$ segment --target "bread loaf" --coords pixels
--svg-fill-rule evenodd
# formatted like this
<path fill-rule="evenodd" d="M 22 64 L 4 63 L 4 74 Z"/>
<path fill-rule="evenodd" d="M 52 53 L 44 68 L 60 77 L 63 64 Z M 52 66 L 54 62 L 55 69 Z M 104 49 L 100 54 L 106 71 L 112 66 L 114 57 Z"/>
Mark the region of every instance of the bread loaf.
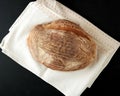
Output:
<path fill-rule="evenodd" d="M 85 68 L 87 66 L 95 61 L 96 55 L 96 45 L 91 36 L 84 31 L 80 26 L 70 21 L 62 19 L 54 21 L 44 24 L 40 24 L 34 27 L 31 32 L 30 32 L 28 37 L 27 40 L 28 47 L 32 56 L 35 60 L 41 64 L 43 64 L 47 67 L 55 70 L 66 71 L 71 71 Z"/>

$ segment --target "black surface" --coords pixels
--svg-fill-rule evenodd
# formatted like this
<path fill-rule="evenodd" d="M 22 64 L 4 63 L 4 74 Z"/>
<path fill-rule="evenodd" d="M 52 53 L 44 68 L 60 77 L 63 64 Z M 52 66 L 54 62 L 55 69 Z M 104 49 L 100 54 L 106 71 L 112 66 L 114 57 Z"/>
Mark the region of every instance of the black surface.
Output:
<path fill-rule="evenodd" d="M 64 96 L 64 95 L 48 84 L 41 80 L 41 79 L 34 75 L 30 72 L 23 68 L 13 61 L 8 57 L 1 52 L 0 53 L 0 96 Z M 120 28 L 119 9 L 119 3 L 115 0 L 57 0 L 67 6 L 71 9 L 75 11 L 87 19 L 98 27 L 105 32 L 117 40 L 120 41 Z M 104 96 L 120 96 L 119 90 L 120 80 L 120 47 L 119 49 L 116 53 L 112 59 L 109 64 L 100 75 L 94 83 L 92 87 L 90 89 L 86 89 L 81 96 L 99 96 L 97 95 Z M 4 36 L 8 33 L 8 29 L 17 18 L 23 10 L 31 0 L 0 0 L 0 42 Z"/>

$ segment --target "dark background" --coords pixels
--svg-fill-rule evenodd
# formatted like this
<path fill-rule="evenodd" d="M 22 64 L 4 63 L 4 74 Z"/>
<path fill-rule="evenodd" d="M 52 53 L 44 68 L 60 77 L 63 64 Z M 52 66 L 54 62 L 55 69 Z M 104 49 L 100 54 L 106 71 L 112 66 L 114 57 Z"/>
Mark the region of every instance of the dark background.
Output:
<path fill-rule="evenodd" d="M 48 84 L 30 72 L 20 66 L 5 55 L 0 51 L 0 96 L 64 96 L 64 95 Z M 116 0 L 57 0 L 62 3 L 71 9 L 75 11 L 87 19 L 102 30 L 117 40 L 120 41 L 120 18 L 119 13 L 120 9 L 119 6 L 119 2 Z M 119 90 L 120 80 L 120 47 L 119 49 L 116 53 L 112 59 L 109 64 L 100 75 L 94 83 L 90 89 L 86 89 L 81 96 L 109 96 L 120 96 Z M 8 33 L 9 28 L 17 18 L 23 10 L 31 0 L 0 0 L 0 42 L 4 36 Z"/>

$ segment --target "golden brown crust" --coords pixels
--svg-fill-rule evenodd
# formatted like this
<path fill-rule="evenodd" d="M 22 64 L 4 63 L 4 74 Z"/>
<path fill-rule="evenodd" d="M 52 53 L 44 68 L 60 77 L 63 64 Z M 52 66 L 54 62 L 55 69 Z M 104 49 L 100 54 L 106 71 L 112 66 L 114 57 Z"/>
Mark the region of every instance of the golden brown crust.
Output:
<path fill-rule="evenodd" d="M 71 71 L 85 68 L 87 66 L 93 62 L 95 60 L 96 56 L 96 45 L 91 36 L 86 33 L 80 26 L 70 21 L 61 19 L 45 24 L 41 24 L 34 27 L 32 31 L 31 31 L 27 40 L 27 42 L 30 52 L 34 59 L 38 61 L 39 63 L 43 64 L 49 68 L 56 70 L 65 71 Z"/>

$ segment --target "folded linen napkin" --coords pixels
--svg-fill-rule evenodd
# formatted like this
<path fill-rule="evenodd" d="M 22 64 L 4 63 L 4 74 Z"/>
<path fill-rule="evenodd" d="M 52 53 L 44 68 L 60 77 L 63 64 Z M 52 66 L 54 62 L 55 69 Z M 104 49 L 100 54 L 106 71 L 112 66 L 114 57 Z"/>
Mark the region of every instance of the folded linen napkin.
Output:
<path fill-rule="evenodd" d="M 45 81 L 53 86 L 67 96 L 80 96 L 84 90 L 88 87 L 90 87 L 101 72 L 107 65 L 114 54 L 120 45 L 120 43 L 115 40 L 96 27 L 84 18 L 71 10 L 58 2 L 54 0 L 39 0 L 34 2 L 30 2 L 28 5 L 9 30 L 10 31 L 3 39 L 0 45 L 3 53 L 10 57 L 14 60 L 19 64 L 33 73 L 44 80 Z M 97 59 L 95 63 L 82 70 L 73 71 L 69 72 L 56 71 L 45 67 L 44 65 L 40 64 L 33 59 L 30 53 L 27 45 L 26 40 L 30 31 L 35 25 L 44 23 L 52 21 L 58 19 L 67 19 L 74 22 L 78 24 L 89 34 L 94 38 L 98 48 L 97 49 L 98 55 Z"/>

